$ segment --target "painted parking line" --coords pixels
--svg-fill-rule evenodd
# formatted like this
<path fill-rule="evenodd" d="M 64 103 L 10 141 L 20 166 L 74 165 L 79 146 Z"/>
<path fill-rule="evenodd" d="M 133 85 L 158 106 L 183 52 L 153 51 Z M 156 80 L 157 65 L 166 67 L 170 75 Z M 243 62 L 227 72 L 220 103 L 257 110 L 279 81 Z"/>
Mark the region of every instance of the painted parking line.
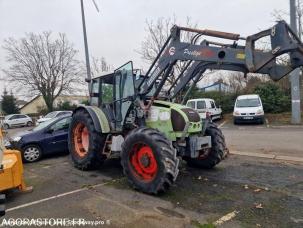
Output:
<path fill-rule="evenodd" d="M 269 122 L 267 118 L 265 120 L 267 128 L 269 128 Z"/>
<path fill-rule="evenodd" d="M 230 151 L 230 154 L 245 156 L 256 157 L 261 158 L 265 158 L 277 160 L 289 161 L 298 162 L 303 162 L 303 158 L 301 157 L 287 156 L 272 154 L 268 154 L 260 153 L 250 152 L 234 151 Z"/>
<path fill-rule="evenodd" d="M 227 121 L 226 120 L 217 127 L 220 128 L 224 126 Z"/>
<path fill-rule="evenodd" d="M 235 215 L 239 213 L 239 211 L 234 211 L 232 212 L 227 214 L 222 217 L 213 223 L 213 225 L 217 226 L 221 226 L 222 224 L 231 220 L 235 217 L 237 216 Z"/>
<path fill-rule="evenodd" d="M 83 188 L 78 189 L 71 191 L 63 193 L 53 196 L 42 199 L 28 203 L 24 204 L 14 207 L 7 209 L 6 212 L 9 212 L 24 208 L 39 204 L 45 202 L 60 198 L 70 195 L 80 192 L 92 189 L 93 188 L 100 187 L 98 186 L 103 186 L 108 183 L 100 183 L 102 184 L 98 184 Z"/>

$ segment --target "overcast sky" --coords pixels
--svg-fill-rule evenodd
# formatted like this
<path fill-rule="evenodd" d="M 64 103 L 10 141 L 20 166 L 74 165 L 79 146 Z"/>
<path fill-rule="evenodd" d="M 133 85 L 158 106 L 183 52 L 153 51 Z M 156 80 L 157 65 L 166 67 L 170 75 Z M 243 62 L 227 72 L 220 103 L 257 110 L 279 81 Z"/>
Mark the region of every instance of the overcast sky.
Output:
<path fill-rule="evenodd" d="M 105 57 L 109 63 L 117 67 L 130 60 L 134 60 L 134 67 L 139 68 L 144 66 L 140 57 L 135 50 L 140 48 L 140 44 L 145 36 L 145 20 L 155 20 L 160 17 L 170 17 L 175 15 L 181 26 L 188 16 L 194 21 L 198 23 L 200 28 L 206 28 L 231 32 L 235 32 L 245 36 L 258 32 L 261 29 L 266 29 L 273 25 L 274 21 L 271 14 L 274 9 L 288 11 L 289 7 L 289 0 L 181 0 L 95 0 L 99 4 L 100 12 L 98 14 L 91 0 L 84 0 L 85 6 L 90 54 L 97 57 Z M 3 40 L 9 37 L 20 38 L 27 32 L 32 32 L 39 33 L 45 31 L 61 32 L 66 33 L 69 40 L 73 42 L 76 48 L 80 50 L 79 58 L 84 58 L 84 54 L 82 31 L 80 5 L 80 0 L 0 0 L 0 68 L 2 69 L 7 67 L 5 60 L 6 54 L 2 48 Z M 0 80 L 0 94 L 2 94 L 3 87 L 5 83 Z"/>

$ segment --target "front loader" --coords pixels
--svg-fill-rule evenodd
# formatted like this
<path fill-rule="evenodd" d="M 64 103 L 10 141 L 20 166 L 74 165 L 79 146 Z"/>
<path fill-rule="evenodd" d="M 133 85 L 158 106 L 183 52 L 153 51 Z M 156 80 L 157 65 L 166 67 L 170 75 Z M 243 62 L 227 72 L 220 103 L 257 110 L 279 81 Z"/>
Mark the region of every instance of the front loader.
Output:
<path fill-rule="evenodd" d="M 90 106 L 80 106 L 74 111 L 69 133 L 69 148 L 74 165 L 81 170 L 87 170 L 100 167 L 105 160 L 113 156 L 121 156 L 121 164 L 130 184 L 136 189 L 147 193 L 154 194 L 167 191 L 177 178 L 179 161 L 183 159 L 190 165 L 201 168 L 211 169 L 223 159 L 227 151 L 224 137 L 220 129 L 210 121 L 202 121 L 196 111 L 183 105 L 171 102 L 179 95 L 185 93 L 189 86 L 193 87 L 201 78 L 206 70 L 210 69 L 239 71 L 245 74 L 252 73 L 267 74 L 275 81 L 280 79 L 296 68 L 303 65 L 303 46 L 298 38 L 284 21 L 280 21 L 276 25 L 269 29 L 245 38 L 237 34 L 206 30 L 195 29 L 173 26 L 170 35 L 156 58 L 145 75 L 141 75 L 133 69 L 131 61 L 109 74 L 91 80 L 90 101 Z M 172 70 L 179 60 L 186 62 L 184 70 L 176 77 L 173 83 L 168 85 L 167 81 L 172 81 Z M 257 49 L 256 42 L 267 36 L 270 41 L 270 48 L 266 50 Z M 181 33 L 194 33 L 191 42 L 180 41 Z M 233 43 L 223 43 L 206 40 L 204 36 L 219 38 Z M 287 63 L 281 63 L 278 58 L 286 56 Z M 241 46 L 240 41 L 246 43 Z"/>

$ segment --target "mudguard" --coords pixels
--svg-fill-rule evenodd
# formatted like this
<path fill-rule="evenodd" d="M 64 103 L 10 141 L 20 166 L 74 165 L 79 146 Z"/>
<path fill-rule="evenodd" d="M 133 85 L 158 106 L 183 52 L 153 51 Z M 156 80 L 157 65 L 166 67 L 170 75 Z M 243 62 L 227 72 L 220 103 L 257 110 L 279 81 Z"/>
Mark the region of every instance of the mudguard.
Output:
<path fill-rule="evenodd" d="M 95 127 L 98 132 L 103 133 L 108 133 L 110 132 L 110 128 L 108 120 L 106 117 L 106 116 L 102 110 L 96 106 L 81 106 L 77 108 L 76 108 L 73 113 L 75 113 L 80 110 L 84 110 L 89 113 L 89 114 L 93 121 Z"/>

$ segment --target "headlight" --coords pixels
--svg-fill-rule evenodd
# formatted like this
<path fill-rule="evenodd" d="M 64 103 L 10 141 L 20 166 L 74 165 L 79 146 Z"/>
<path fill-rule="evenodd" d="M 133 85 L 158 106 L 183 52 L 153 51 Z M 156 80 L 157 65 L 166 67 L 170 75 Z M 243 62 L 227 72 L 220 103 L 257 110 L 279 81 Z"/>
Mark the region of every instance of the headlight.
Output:
<path fill-rule="evenodd" d="M 14 142 L 19 142 L 20 141 L 22 137 L 18 136 L 14 138 L 13 139 Z"/>
<path fill-rule="evenodd" d="M 11 145 L 9 141 L 8 140 L 4 140 L 4 146 L 6 147 L 10 147 Z"/>
<path fill-rule="evenodd" d="M 263 115 L 264 113 L 265 112 L 261 109 L 260 109 L 255 113 L 258 115 Z"/>
<path fill-rule="evenodd" d="M 235 115 L 233 116 L 239 116 L 240 114 L 240 112 L 239 111 L 235 111 L 233 114 Z"/>
<path fill-rule="evenodd" d="M 166 111 L 162 111 L 164 112 L 160 112 L 159 117 L 159 118 L 161 121 L 165 121 L 170 120 L 170 112 Z"/>

